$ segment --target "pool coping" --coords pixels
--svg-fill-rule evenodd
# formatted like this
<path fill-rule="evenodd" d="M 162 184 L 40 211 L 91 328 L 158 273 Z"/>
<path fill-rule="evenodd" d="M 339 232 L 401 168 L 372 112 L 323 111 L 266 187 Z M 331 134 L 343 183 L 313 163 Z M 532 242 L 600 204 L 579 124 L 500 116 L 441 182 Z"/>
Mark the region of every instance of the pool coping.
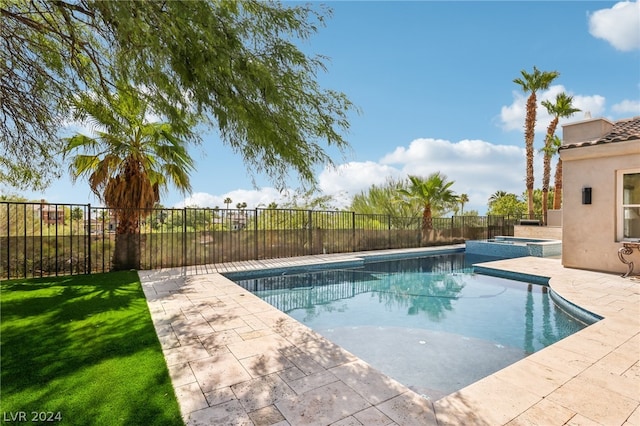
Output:
<path fill-rule="evenodd" d="M 332 262 L 358 262 L 365 257 L 382 259 L 386 256 L 418 255 L 447 249 L 437 247 L 428 249 L 398 250 L 314 256 L 139 272 L 155 326 L 164 351 L 186 424 L 400 424 L 559 424 L 584 423 L 620 425 L 640 424 L 640 283 L 614 275 L 563 268 L 558 259 L 529 257 L 490 262 L 482 266 L 515 273 L 549 277 L 549 284 L 558 296 L 605 318 L 597 323 L 508 367 L 438 401 L 425 399 L 228 280 L 220 273 L 252 269 L 325 264 Z"/>

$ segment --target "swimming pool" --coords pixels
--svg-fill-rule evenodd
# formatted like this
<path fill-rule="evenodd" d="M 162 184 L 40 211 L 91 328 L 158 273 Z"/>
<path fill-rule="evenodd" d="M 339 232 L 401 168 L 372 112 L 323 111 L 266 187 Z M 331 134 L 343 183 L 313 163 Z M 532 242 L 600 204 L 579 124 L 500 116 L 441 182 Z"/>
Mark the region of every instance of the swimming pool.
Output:
<path fill-rule="evenodd" d="M 381 371 L 423 395 L 434 400 L 460 389 L 585 327 L 584 323 L 567 314 L 554 303 L 546 286 L 474 273 L 471 264 L 487 259 L 462 253 L 454 253 L 411 259 L 366 263 L 359 267 L 317 271 L 281 271 L 276 275 L 240 279 L 236 276 L 233 280 L 259 297 L 343 347 Z"/>

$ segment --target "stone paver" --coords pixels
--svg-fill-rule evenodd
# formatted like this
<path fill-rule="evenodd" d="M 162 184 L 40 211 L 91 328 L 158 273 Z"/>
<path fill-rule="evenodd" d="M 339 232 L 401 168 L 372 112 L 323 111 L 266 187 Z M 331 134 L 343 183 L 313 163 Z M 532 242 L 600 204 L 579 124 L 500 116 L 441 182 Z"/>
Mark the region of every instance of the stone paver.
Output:
<path fill-rule="evenodd" d="M 275 403 L 276 406 L 291 425 L 319 425 L 328 425 L 372 406 L 352 389 L 342 382 L 334 382 L 309 391 L 301 395 L 297 395 L 292 398 L 281 399 Z"/>
<path fill-rule="evenodd" d="M 485 263 L 482 267 L 549 277 L 551 289 L 561 297 L 605 318 L 579 332 L 459 391 L 435 401 L 427 400 L 225 278 L 220 272 L 320 264 L 331 262 L 358 262 L 365 256 L 378 256 L 400 250 L 303 257 L 139 272 L 156 330 L 162 346 L 185 423 L 189 425 L 458 425 L 640 425 L 640 282 L 608 274 L 563 268 L 558 259 L 522 258 Z M 411 249 L 402 252 L 427 254 L 430 249 Z"/>

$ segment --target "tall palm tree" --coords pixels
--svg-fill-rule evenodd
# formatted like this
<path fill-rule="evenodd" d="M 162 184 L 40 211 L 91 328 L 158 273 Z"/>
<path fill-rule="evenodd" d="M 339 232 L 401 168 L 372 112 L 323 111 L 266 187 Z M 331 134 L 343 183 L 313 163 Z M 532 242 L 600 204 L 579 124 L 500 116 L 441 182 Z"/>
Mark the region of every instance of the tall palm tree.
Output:
<path fill-rule="evenodd" d="M 543 180 L 542 191 L 543 191 L 542 206 L 543 220 L 546 225 L 547 219 L 547 195 L 549 191 L 550 176 L 551 170 L 551 158 L 557 150 L 554 146 L 554 138 L 558 123 L 560 118 L 564 118 L 569 117 L 576 112 L 581 111 L 572 105 L 573 97 L 563 92 L 556 95 L 555 102 L 551 102 L 547 100 L 541 102 L 542 105 L 553 118 L 548 127 L 543 150 L 544 156 Z"/>
<path fill-rule="evenodd" d="M 448 182 L 447 177 L 439 172 L 430 174 L 426 179 L 416 176 L 409 176 L 409 187 L 406 189 L 399 189 L 399 194 L 407 198 L 407 203 L 415 200 L 420 202 L 423 207 L 422 224 L 421 228 L 423 242 L 427 241 L 429 233 L 433 228 L 432 217 L 432 213 L 434 209 L 441 209 L 452 203 L 458 202 L 458 198 L 450 188 L 455 182 Z"/>
<path fill-rule="evenodd" d="M 460 203 L 461 207 L 461 214 L 464 215 L 464 205 L 468 202 L 469 202 L 468 194 L 464 193 L 459 196 L 458 201 Z"/>
<path fill-rule="evenodd" d="M 69 170 L 74 181 L 79 177 L 87 177 L 91 190 L 108 208 L 112 209 L 117 222 L 116 233 L 116 243 L 113 260 L 113 269 L 126 269 L 139 268 L 139 239 L 130 237 L 139 230 L 140 217 L 149 212 L 160 199 L 160 195 L 171 184 L 186 193 L 190 190 L 189 172 L 193 169 L 193 161 L 187 151 L 186 147 L 190 134 L 185 132 L 176 132 L 169 123 L 149 122 L 146 118 L 147 106 L 132 88 L 121 86 L 109 100 L 86 94 L 80 95 L 76 101 L 77 117 L 93 124 L 95 137 L 79 133 L 63 140 L 65 144 L 63 154 L 71 157 Z"/>
<path fill-rule="evenodd" d="M 563 171 L 562 170 L 562 160 L 558 155 L 558 159 L 556 165 L 554 177 L 554 186 L 553 209 L 557 210 L 561 208 L 562 194 L 562 189 L 563 185 L 562 178 Z M 561 139 L 557 136 L 554 136 L 552 145 L 555 153 L 557 153 L 562 143 Z"/>
<path fill-rule="evenodd" d="M 533 161 L 534 159 L 534 141 L 537 107 L 537 92 L 540 90 L 545 90 L 549 87 L 553 80 L 559 76 L 559 72 L 555 71 L 544 72 L 539 70 L 534 66 L 531 74 L 521 69 L 521 74 L 522 78 L 517 78 L 512 81 L 521 86 L 522 90 L 529 95 L 526 105 L 525 134 L 526 160 L 526 186 L 527 192 L 529 217 L 533 219 L 534 215 L 533 195 L 534 181 Z"/>

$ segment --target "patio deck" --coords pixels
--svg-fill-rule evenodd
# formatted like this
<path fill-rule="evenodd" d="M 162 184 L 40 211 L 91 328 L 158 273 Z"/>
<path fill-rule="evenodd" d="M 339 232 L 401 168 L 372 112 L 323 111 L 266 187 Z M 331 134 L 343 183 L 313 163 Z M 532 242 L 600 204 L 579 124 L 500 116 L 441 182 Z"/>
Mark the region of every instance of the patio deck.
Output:
<path fill-rule="evenodd" d="M 436 401 L 427 400 L 225 278 L 220 272 L 355 261 L 369 255 L 425 252 L 429 250 L 413 249 L 312 256 L 139 272 L 155 326 L 162 345 L 186 425 L 468 425 L 640 425 L 640 282 L 615 275 L 563 268 L 558 259 L 527 257 L 486 263 L 482 266 L 520 273 L 550 277 L 550 285 L 561 297 L 605 318 L 579 332 L 461 390 Z"/>

